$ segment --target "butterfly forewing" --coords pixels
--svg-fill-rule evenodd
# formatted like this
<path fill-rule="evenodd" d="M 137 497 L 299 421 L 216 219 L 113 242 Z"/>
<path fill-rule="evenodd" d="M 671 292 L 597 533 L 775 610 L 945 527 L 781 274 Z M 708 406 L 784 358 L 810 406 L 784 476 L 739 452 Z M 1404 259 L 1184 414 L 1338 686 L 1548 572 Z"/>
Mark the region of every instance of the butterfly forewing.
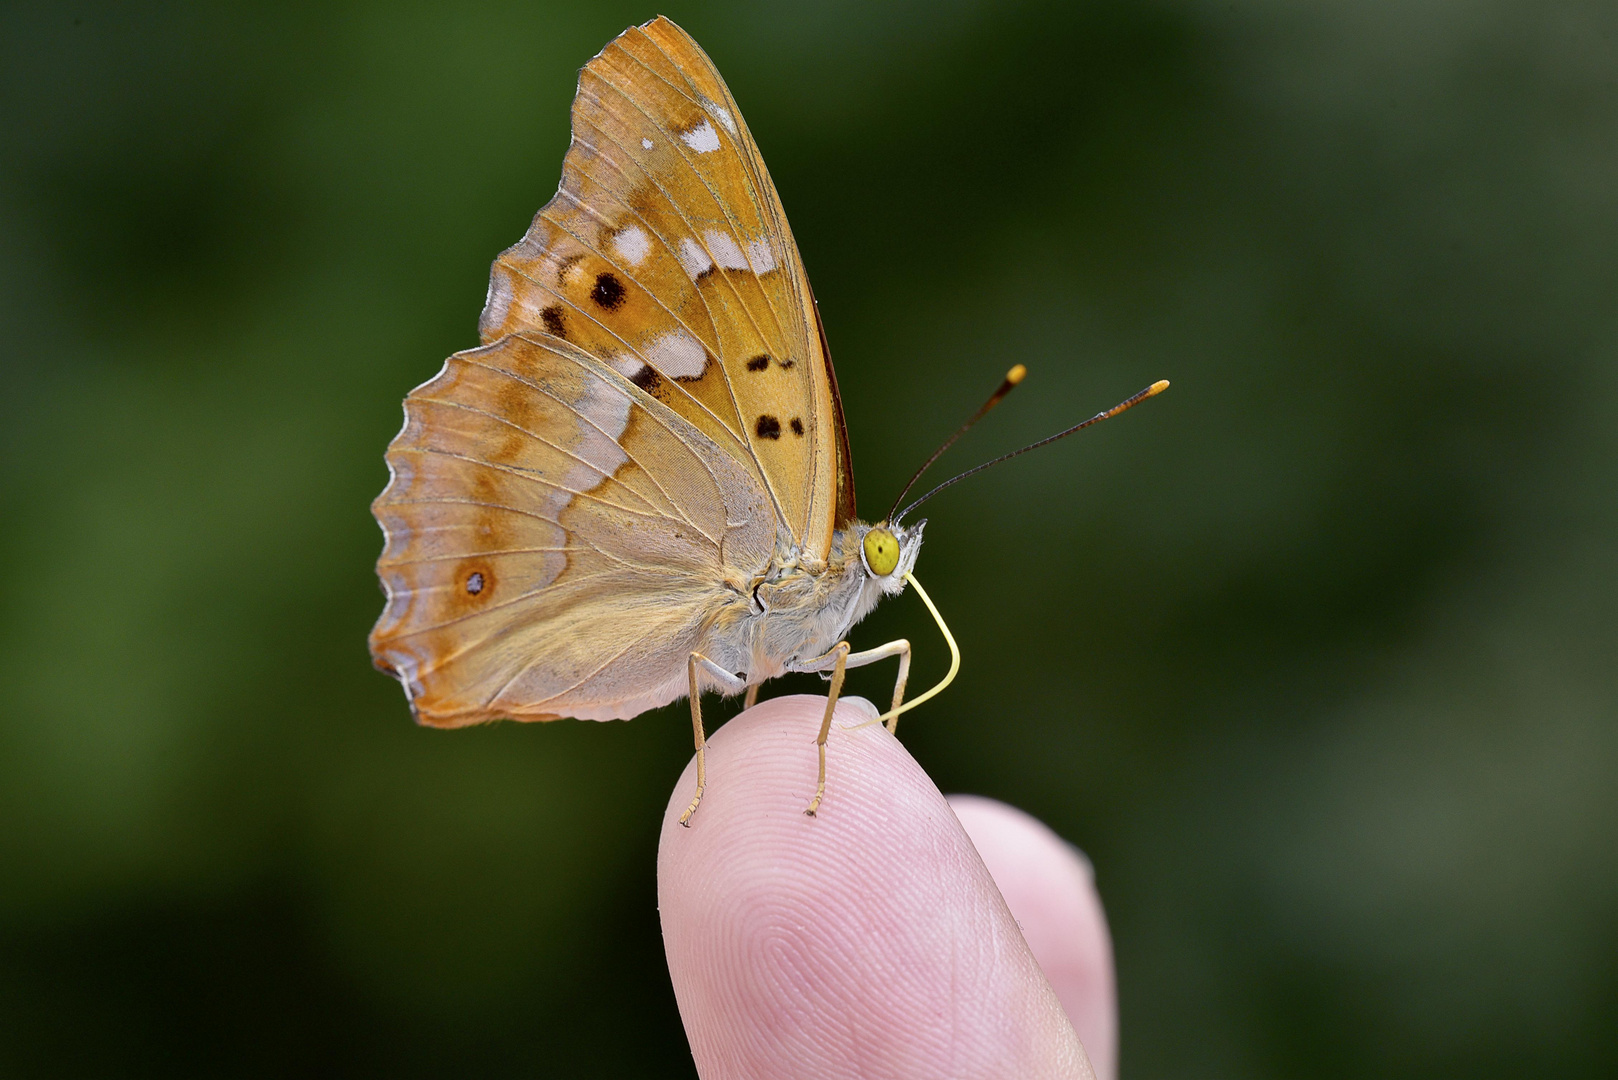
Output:
<path fill-rule="evenodd" d="M 724 603 L 745 602 L 742 584 L 769 561 L 775 522 L 765 495 L 737 461 L 683 419 L 592 357 L 556 338 L 514 336 L 452 357 L 441 374 L 407 399 L 407 423 L 388 451 L 393 480 L 373 507 L 388 539 L 378 568 L 390 600 L 370 642 L 378 663 L 399 676 L 423 722 L 452 727 L 502 716 L 630 716 L 650 705 L 633 703 L 658 696 L 673 670 L 680 673 L 707 616 Z"/>
<path fill-rule="evenodd" d="M 720 123 L 720 128 L 735 137 L 739 166 L 748 178 L 756 205 L 786 263 L 782 273 L 759 277 L 781 319 L 800 319 L 803 353 L 809 358 L 808 389 L 814 420 L 809 425 L 814 443 L 804 544 L 811 553 L 823 553 L 830 545 L 833 526 L 842 527 L 854 518 L 853 479 L 845 428 L 830 357 L 813 295 L 785 214 L 758 149 L 724 80 L 698 44 L 671 21 L 660 17 L 640 28 L 641 34 L 677 70 L 694 96 Z M 763 407 L 796 405 L 796 400 L 785 400 L 789 386 L 766 382 L 755 387 L 768 397 L 759 403 Z M 630 31 L 618 39 L 639 58 L 655 55 L 640 45 L 641 37 Z"/>
<path fill-rule="evenodd" d="M 558 194 L 539 214 L 525 239 L 497 260 L 481 328 L 486 341 L 523 328 L 564 337 L 617 369 L 744 461 L 769 493 L 784 528 L 812 558 L 824 558 L 838 512 L 837 473 L 847 467 L 830 395 L 831 379 L 802 265 L 772 183 L 735 103 L 701 49 L 673 24 L 661 19 L 621 35 L 583 69 L 573 111 L 574 137 Z"/>

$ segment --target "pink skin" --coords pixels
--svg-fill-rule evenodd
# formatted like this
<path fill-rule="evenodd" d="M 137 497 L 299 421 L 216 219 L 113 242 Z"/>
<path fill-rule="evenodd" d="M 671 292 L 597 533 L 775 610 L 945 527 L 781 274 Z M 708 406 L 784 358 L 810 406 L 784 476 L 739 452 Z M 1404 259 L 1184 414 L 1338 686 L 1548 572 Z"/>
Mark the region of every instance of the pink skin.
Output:
<path fill-rule="evenodd" d="M 708 790 L 688 830 L 677 825 L 695 782 L 694 761 L 676 786 L 665 817 L 658 860 L 659 905 L 670 972 L 699 1074 L 706 1080 L 777 1080 L 781 1078 L 1112 1077 L 1116 1041 L 1109 944 L 1100 906 L 1082 858 L 1027 815 L 985 799 L 960 799 L 958 815 L 902 745 L 879 725 L 850 727 L 876 715 L 868 703 L 852 698 L 839 703 L 828 747 L 828 785 L 818 818 L 804 817 L 816 776 L 815 739 L 825 699 L 797 695 L 768 701 L 723 726 L 708 744 Z M 1074 1027 L 1093 1042 L 1101 1071 L 1093 1072 Z"/>
<path fill-rule="evenodd" d="M 1038 820 L 1020 810 L 981 796 L 949 796 L 949 803 L 980 854 L 1086 1050 L 1098 1079 L 1111 1080 L 1117 1076 L 1118 1020 L 1110 934 L 1089 861 Z"/>

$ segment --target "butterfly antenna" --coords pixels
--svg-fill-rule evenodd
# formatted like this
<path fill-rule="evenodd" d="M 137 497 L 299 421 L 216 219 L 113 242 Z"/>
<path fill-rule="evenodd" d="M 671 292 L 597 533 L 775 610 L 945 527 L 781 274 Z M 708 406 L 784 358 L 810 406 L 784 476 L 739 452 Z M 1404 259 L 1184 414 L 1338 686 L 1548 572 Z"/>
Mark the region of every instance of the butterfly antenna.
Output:
<path fill-rule="evenodd" d="M 1160 393 L 1170 385 L 1168 380 L 1159 380 L 1119 404 L 1067 429 L 972 468 L 940 484 L 910 504 L 895 517 L 890 514 L 888 521 L 895 526 L 920 505 L 947 488 L 973 475 L 1011 459 L 1064 438 L 1078 431 L 1122 413 L 1137 404 Z"/>
<path fill-rule="evenodd" d="M 963 435 L 982 419 L 1026 377 L 1025 365 L 1018 364 L 1009 370 L 997 390 L 985 401 L 981 407 L 938 447 L 935 451 L 915 472 L 900 491 L 884 520 L 893 521 L 893 512 L 924 473 Z"/>

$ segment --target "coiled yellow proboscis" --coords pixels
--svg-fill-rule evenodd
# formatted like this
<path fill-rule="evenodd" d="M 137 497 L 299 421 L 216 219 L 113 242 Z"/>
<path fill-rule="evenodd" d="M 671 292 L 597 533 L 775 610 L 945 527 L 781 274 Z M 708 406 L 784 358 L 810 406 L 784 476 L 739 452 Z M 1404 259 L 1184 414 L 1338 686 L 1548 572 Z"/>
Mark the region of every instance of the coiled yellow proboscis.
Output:
<path fill-rule="evenodd" d="M 914 708 L 936 696 L 952 683 L 960 669 L 961 657 L 959 648 L 949 629 L 929 596 L 912 574 L 907 572 L 903 579 L 915 589 L 937 624 L 950 650 L 951 658 L 949 669 L 941 681 L 927 691 L 872 720 L 850 726 L 850 730 L 895 720 L 901 714 Z"/>

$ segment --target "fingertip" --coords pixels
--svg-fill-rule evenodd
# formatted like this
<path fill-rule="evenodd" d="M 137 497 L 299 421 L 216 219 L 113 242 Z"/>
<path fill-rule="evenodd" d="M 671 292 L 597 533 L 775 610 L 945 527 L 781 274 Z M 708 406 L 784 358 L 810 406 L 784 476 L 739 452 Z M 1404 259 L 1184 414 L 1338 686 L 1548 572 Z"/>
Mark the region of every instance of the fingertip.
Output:
<path fill-rule="evenodd" d="M 686 831 L 671 827 L 695 783 L 690 767 L 670 800 L 659 852 L 659 904 L 671 977 L 699 1073 L 705 1078 L 757 1076 L 1091 1076 L 1080 1044 L 966 833 L 937 788 L 899 742 L 879 724 L 860 725 L 878 714 L 867 702 L 840 702 L 828 742 L 826 793 L 816 817 L 804 815 L 817 783 L 816 736 L 824 713 L 825 698 L 793 697 L 769 700 L 724 725 L 708 744 L 706 793 Z"/>

